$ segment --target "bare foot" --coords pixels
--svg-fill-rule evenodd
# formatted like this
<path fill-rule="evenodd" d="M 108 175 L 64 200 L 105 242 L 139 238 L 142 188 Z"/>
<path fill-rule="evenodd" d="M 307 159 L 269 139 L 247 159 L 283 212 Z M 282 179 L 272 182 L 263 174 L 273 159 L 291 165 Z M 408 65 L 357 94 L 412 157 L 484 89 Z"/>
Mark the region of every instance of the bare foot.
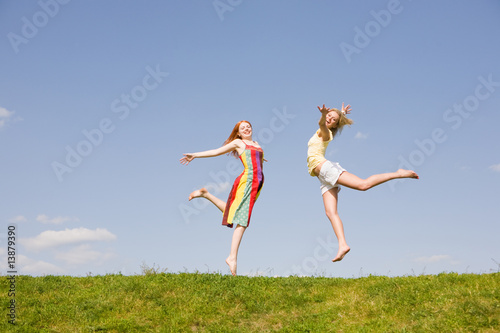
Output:
<path fill-rule="evenodd" d="M 415 172 L 411 170 L 400 169 L 396 172 L 400 175 L 400 178 L 410 178 L 419 179 L 419 177 Z"/>
<path fill-rule="evenodd" d="M 205 194 L 209 192 L 208 191 L 206 188 L 201 188 L 201 189 L 193 191 L 189 196 L 189 201 L 193 199 L 193 198 L 204 197 L 205 197 Z"/>
<path fill-rule="evenodd" d="M 344 257 L 350 250 L 350 247 L 346 246 L 347 247 L 341 247 L 338 252 L 337 255 L 332 261 L 333 262 L 341 261 Z"/>
<path fill-rule="evenodd" d="M 235 276 L 236 276 L 237 263 L 236 260 L 231 260 L 230 261 L 229 256 L 225 261 L 227 265 L 228 265 L 232 275 Z"/>

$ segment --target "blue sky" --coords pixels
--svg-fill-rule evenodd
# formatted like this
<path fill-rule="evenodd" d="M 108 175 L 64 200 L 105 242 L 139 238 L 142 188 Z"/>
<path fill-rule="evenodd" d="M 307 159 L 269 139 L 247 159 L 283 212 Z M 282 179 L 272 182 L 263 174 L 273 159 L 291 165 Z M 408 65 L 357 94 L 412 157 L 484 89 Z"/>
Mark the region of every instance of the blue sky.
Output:
<path fill-rule="evenodd" d="M 36 2 L 0 1 L 0 175 L 0 244 L 0 272 L 7 272 L 7 227 L 17 227 L 17 267 L 19 274 L 34 275 L 138 274 L 144 265 L 172 272 L 229 272 L 224 260 L 228 255 L 232 230 L 221 226 L 222 213 L 202 200 L 187 201 L 190 191 L 208 185 L 223 201 L 241 168 L 238 161 L 228 156 L 196 160 L 186 167 L 178 163 L 183 153 L 218 148 L 239 120 L 249 120 L 266 155 L 265 183 L 240 249 L 237 273 L 252 275 L 319 275 L 354 278 L 370 274 L 387 275 L 436 274 L 441 272 L 486 273 L 500 269 L 499 187 L 500 183 L 500 66 L 500 3 L 496 1 L 249 1 L 241 0 L 191 1 L 93 1 L 43 0 Z M 317 128 L 319 104 L 339 108 L 342 102 L 351 104 L 353 123 L 328 148 L 327 157 L 362 178 L 403 167 L 415 169 L 421 179 L 391 182 L 363 193 L 343 188 L 339 198 L 339 210 L 352 251 L 340 263 L 330 263 L 337 250 L 336 238 L 323 210 L 318 180 L 308 175 L 306 161 L 307 141 Z"/>

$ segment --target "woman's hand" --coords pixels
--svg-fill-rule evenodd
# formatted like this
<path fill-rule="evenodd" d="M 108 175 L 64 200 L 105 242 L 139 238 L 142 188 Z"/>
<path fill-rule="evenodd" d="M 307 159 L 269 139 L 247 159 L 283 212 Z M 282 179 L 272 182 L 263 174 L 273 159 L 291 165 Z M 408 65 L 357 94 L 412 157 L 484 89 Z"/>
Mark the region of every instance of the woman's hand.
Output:
<path fill-rule="evenodd" d="M 344 103 L 342 103 L 342 110 L 341 108 L 342 113 L 344 113 L 346 115 L 351 113 L 351 107 L 349 103 L 348 105 L 344 107 Z"/>
<path fill-rule="evenodd" d="M 345 107 L 343 102 L 342 105 L 341 112 L 345 114 L 345 115 L 350 114 L 352 109 L 351 108 L 350 104 L 349 104 L 346 106 Z M 322 107 L 317 107 L 320 112 L 322 112 L 322 114 L 326 114 L 331 111 L 333 110 L 330 108 L 325 107 L 324 103 Z"/>
<path fill-rule="evenodd" d="M 188 165 L 191 161 L 195 159 L 196 156 L 194 154 L 188 153 L 186 154 L 182 154 L 185 156 L 180 159 L 180 163 L 184 165 Z"/>
<path fill-rule="evenodd" d="M 325 105 L 324 103 L 322 107 L 319 106 L 317 107 L 318 109 L 321 113 L 326 115 L 327 113 L 331 111 L 331 109 L 330 108 L 326 108 Z"/>

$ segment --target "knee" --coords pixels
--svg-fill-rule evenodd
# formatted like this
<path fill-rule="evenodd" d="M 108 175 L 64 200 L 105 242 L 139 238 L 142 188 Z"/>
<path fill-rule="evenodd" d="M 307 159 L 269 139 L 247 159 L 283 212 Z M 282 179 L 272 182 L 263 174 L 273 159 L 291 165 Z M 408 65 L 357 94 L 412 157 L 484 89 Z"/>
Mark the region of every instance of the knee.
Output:
<path fill-rule="evenodd" d="M 331 220 L 337 216 L 338 214 L 336 210 L 332 209 L 329 209 L 325 211 L 326 215 L 327 216 L 329 220 Z"/>
<path fill-rule="evenodd" d="M 358 184 L 357 190 L 361 191 L 365 191 L 371 188 L 372 187 L 370 183 L 365 180 L 364 180 Z"/>

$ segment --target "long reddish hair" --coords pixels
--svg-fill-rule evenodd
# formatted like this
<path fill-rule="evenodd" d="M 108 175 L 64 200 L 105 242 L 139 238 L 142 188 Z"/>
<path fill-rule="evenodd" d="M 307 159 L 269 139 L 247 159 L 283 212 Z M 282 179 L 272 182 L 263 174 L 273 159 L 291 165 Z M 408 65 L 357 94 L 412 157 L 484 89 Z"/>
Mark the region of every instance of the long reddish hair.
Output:
<path fill-rule="evenodd" d="M 223 146 L 231 142 L 236 139 L 242 139 L 239 133 L 239 128 L 241 124 L 241 123 L 245 122 L 249 124 L 252 128 L 252 126 L 250 122 L 245 120 L 241 120 L 235 125 L 231 133 L 228 138 L 224 141 Z M 236 150 L 233 150 L 230 154 L 234 156 L 236 158 L 238 158 L 238 154 Z"/>

